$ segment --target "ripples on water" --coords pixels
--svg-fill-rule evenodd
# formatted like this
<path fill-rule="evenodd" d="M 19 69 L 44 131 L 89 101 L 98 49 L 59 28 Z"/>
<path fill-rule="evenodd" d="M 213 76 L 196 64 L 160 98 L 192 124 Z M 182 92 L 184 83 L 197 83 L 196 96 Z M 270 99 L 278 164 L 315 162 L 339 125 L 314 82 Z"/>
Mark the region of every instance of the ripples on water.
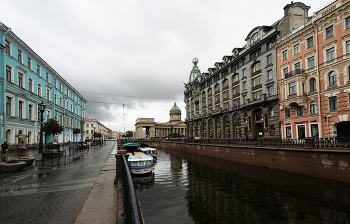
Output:
<path fill-rule="evenodd" d="M 147 224 L 168 223 L 286 223 L 350 223 L 350 184 L 314 178 L 245 165 L 166 149 L 158 150 L 158 158 L 153 176 L 139 178 L 134 178 L 134 183 L 141 206 L 143 215 Z"/>

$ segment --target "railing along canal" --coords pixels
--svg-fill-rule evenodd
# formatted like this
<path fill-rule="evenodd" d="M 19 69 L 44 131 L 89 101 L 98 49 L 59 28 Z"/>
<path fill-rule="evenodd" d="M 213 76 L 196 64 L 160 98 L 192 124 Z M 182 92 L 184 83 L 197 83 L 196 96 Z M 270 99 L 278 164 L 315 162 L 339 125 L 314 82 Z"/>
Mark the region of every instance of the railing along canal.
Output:
<path fill-rule="evenodd" d="M 259 146 L 259 147 L 263 146 L 282 147 L 295 147 L 318 148 L 341 149 L 350 149 L 350 138 L 346 137 L 335 137 L 333 138 L 309 138 L 301 139 L 283 138 L 285 139 L 277 138 L 266 138 L 256 139 L 234 138 L 211 138 L 207 139 L 185 138 L 169 138 L 165 141 L 188 143 L 207 144 L 230 145 L 255 146 Z"/>
<path fill-rule="evenodd" d="M 122 177 L 123 181 L 124 201 L 124 211 L 125 223 L 128 224 L 144 224 L 138 200 L 134 187 L 131 175 L 126 161 L 125 156 L 121 156 L 123 161 L 121 165 L 122 165 Z"/>

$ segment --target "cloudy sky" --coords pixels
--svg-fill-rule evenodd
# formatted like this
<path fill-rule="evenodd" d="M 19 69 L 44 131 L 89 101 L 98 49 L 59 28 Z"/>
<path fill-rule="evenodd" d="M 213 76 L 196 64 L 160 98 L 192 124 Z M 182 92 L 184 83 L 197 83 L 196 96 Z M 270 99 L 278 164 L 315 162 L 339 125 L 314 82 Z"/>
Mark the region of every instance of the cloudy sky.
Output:
<path fill-rule="evenodd" d="M 185 105 L 183 101 L 184 83 L 188 83 L 188 78 L 193 65 L 191 60 L 196 56 L 199 60 L 198 66 L 203 73 L 210 67 L 214 67 L 215 62 L 222 61 L 223 55 L 230 55 L 233 48 L 243 46 L 248 33 L 256 26 L 272 24 L 283 16 L 283 7 L 291 1 L 281 0 L 123 0 L 0 0 L 1 9 L 0 20 L 7 26 L 88 100 L 87 115 L 97 119 L 106 126 L 114 130 L 121 131 L 134 130 L 134 125 L 137 118 L 154 118 L 158 122 L 169 122 L 169 112 L 175 101 L 182 111 L 182 120 L 185 120 Z M 309 15 L 331 2 L 330 0 L 304 0 L 303 3 L 310 6 Z"/>

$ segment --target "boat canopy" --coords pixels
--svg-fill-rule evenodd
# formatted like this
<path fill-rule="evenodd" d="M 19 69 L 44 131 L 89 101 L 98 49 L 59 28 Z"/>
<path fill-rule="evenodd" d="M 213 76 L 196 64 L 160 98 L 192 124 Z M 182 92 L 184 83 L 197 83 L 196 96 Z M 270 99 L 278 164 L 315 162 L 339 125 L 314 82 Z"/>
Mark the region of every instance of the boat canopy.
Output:
<path fill-rule="evenodd" d="M 129 162 L 136 161 L 153 161 L 153 157 L 146 155 L 142 155 L 144 156 L 129 156 L 128 159 Z"/>
<path fill-rule="evenodd" d="M 127 147 L 138 147 L 141 145 L 137 143 L 127 143 L 122 146 Z"/>

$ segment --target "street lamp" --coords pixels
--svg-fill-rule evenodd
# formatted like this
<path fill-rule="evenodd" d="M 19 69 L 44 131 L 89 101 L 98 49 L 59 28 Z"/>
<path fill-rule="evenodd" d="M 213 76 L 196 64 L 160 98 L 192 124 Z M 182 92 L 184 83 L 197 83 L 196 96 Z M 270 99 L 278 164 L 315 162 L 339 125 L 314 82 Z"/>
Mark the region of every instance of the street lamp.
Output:
<path fill-rule="evenodd" d="M 38 104 L 38 108 L 40 112 L 40 132 L 39 149 L 39 153 L 43 153 L 43 114 L 45 110 L 46 106 L 43 102 L 42 100 L 42 102 Z M 42 157 L 42 161 L 44 161 L 43 158 L 43 154 Z"/>
<path fill-rule="evenodd" d="M 82 146 L 83 144 L 83 128 L 85 123 L 82 119 L 82 121 L 80 121 L 80 132 L 81 140 L 80 141 Z"/>

